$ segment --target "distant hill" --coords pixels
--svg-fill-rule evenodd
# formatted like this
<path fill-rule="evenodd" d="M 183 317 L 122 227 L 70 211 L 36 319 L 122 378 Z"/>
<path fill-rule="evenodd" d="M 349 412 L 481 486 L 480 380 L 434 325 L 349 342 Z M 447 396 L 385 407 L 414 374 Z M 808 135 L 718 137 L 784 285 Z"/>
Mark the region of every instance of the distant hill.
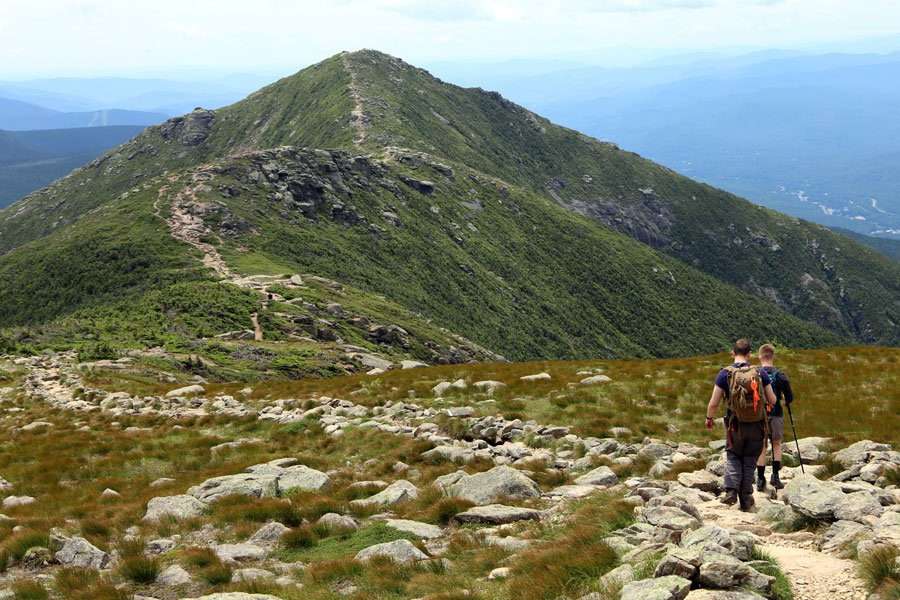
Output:
<path fill-rule="evenodd" d="M 140 331 L 135 313 L 152 291 L 162 314 L 202 311 L 204 317 L 226 310 L 198 302 L 210 280 L 243 281 L 241 275 L 302 273 L 320 276 L 377 296 L 509 358 L 682 355 L 723 348 L 738 334 L 802 347 L 848 341 L 900 344 L 900 266 L 877 253 L 827 229 L 755 205 L 578 132 L 558 126 L 495 93 L 452 86 L 401 60 L 371 50 L 337 55 L 261 89 L 236 104 L 214 111 L 200 109 L 153 127 L 88 166 L 0 212 L 0 325 L 26 329 L 16 334 L 26 340 L 60 330 L 97 335 L 115 321 L 134 340 L 161 343 Z M 259 319 L 277 321 L 290 313 L 261 304 Z M 170 335 L 197 335 L 185 324 Z M 177 283 L 180 301 L 169 300 L 169 291 Z M 293 307 L 305 307 L 303 291 Z"/>
<path fill-rule="evenodd" d="M 900 240 L 891 239 L 865 235 L 849 230 L 834 228 L 835 231 L 852 239 L 862 244 L 870 247 L 890 258 L 900 261 Z"/>
<path fill-rule="evenodd" d="M 900 178 L 895 167 L 900 156 L 900 55 L 816 55 L 772 56 L 767 54 L 666 65 L 651 65 L 633 69 L 575 68 L 513 79 L 498 76 L 501 92 L 556 121 L 639 153 L 687 175 L 715 185 L 774 209 L 833 227 L 900 237 Z M 493 72 L 487 70 L 482 85 L 492 85 Z"/>
<path fill-rule="evenodd" d="M 159 123 L 168 118 L 167 114 L 114 109 L 79 112 L 63 112 L 49 109 L 22 101 L 0 98 L 0 130 L 17 131 L 111 126 L 122 125 L 136 125 L 145 126 Z"/>
<path fill-rule="evenodd" d="M 139 126 L 111 126 L 71 129 L 29 131 L 0 131 L 0 208 L 5 206 L 35 190 L 45 186 L 76 168 L 88 163 L 107 150 L 124 142 L 138 134 L 143 128 Z"/>

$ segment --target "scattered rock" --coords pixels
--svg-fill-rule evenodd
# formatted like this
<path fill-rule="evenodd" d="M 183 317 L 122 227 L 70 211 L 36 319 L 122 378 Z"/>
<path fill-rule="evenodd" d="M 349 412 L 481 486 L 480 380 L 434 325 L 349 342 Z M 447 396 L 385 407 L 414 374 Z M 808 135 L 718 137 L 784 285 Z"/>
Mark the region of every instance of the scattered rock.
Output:
<path fill-rule="evenodd" d="M 430 524 L 411 520 L 401 519 L 386 519 L 385 524 L 391 528 L 406 533 L 408 533 L 422 539 L 435 539 L 443 536 L 443 532 L 440 527 Z"/>
<path fill-rule="evenodd" d="M 177 564 L 172 564 L 159 573 L 155 582 L 160 585 L 168 587 L 172 587 L 190 584 L 192 580 L 191 576 L 184 568 Z"/>
<path fill-rule="evenodd" d="M 473 507 L 454 516 L 454 520 L 460 523 L 499 524 L 503 524 L 526 520 L 539 520 L 541 516 L 541 512 L 537 510 L 528 508 L 506 506 L 498 504 L 489 504 L 489 505 Z"/>
<path fill-rule="evenodd" d="M 201 515 L 207 510 L 207 504 L 190 495 L 178 495 L 174 496 L 155 497 L 148 502 L 146 514 L 142 519 L 146 521 L 157 521 L 164 517 L 171 517 L 177 519 L 186 519 L 196 517 Z"/>
<path fill-rule="evenodd" d="M 691 586 L 691 581 L 674 575 L 632 582 L 625 585 L 622 589 L 619 600 L 683 600 L 687 596 Z"/>
<path fill-rule="evenodd" d="M 400 564 L 408 564 L 423 560 L 427 560 L 428 556 L 414 545 L 408 540 L 402 539 L 389 542 L 370 546 L 358 552 L 355 558 L 360 561 L 367 561 L 374 557 L 386 557 Z"/>
<path fill-rule="evenodd" d="M 540 489 L 536 483 L 519 470 L 507 466 L 501 465 L 484 472 L 471 475 L 465 475 L 447 489 L 449 494 L 472 502 L 477 505 L 491 504 L 503 498 L 512 498 L 519 499 L 536 498 L 541 495 Z"/>
<path fill-rule="evenodd" d="M 80 537 L 75 537 L 65 540 L 61 549 L 54 554 L 56 561 L 63 565 L 77 567 L 97 569 L 102 569 L 107 567 L 110 562 L 110 555 L 107 553 L 97 548 L 85 539 Z"/>

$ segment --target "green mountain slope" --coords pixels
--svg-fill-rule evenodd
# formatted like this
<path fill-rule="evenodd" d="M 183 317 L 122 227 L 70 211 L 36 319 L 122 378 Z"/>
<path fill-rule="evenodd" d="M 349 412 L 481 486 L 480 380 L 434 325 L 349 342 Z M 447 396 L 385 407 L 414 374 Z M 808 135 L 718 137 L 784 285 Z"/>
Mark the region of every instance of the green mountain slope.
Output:
<path fill-rule="evenodd" d="M 860 244 L 869 247 L 890 258 L 900 261 L 900 240 L 882 238 L 863 234 L 850 230 L 834 227 L 833 230 L 838 233 L 854 240 Z"/>
<path fill-rule="evenodd" d="M 798 345 L 830 344 L 852 336 L 868 341 L 896 342 L 897 268 L 866 250 L 852 279 L 844 264 L 856 261 L 857 245 L 801 224 L 692 182 L 640 158 L 549 123 L 493 94 L 449 86 L 396 59 L 368 51 L 331 57 L 217 112 L 200 110 L 146 130 L 135 139 L 0 214 L 0 325 L 61 345 L 91 315 L 105 313 L 97 334 L 115 339 L 123 329 L 108 326 L 108 310 L 144 310 L 146 295 L 185 280 L 198 287 L 219 276 L 241 287 L 243 274 L 315 273 L 393 303 L 413 325 L 434 322 L 511 358 L 677 355 L 718 349 L 740 334 Z M 720 232 L 700 216 L 697 227 L 687 228 L 684 216 L 726 210 L 732 219 L 781 223 L 783 242 L 743 244 L 738 251 L 718 248 Z M 803 289 L 784 300 L 773 279 L 802 272 Z M 812 264 L 816 254 L 793 243 L 801 238 L 829 254 L 840 243 L 840 258 Z M 282 336 L 291 331 L 263 300 L 258 312 Z M 199 323 L 186 312 L 205 313 L 208 305 L 180 307 L 179 323 Z M 181 336 L 208 335 L 211 326 L 183 326 Z M 832 305 L 835 281 L 845 286 L 841 307 Z M 735 239 L 750 235 L 727 225 L 720 228 Z M 131 332 L 128 343 L 151 343 Z M 870 294 L 863 299 L 855 291 L 864 284 Z M 714 255 L 693 257 L 701 246 Z M 783 312 L 777 303 L 811 321 Z"/>

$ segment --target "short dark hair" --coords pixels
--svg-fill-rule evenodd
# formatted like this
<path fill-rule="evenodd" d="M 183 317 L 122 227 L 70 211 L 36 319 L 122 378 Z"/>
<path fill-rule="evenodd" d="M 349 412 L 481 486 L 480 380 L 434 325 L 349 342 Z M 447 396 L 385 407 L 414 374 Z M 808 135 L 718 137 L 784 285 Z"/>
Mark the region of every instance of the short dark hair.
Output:
<path fill-rule="evenodd" d="M 752 350 L 751 344 L 749 340 L 745 338 L 742 338 L 737 340 L 734 344 L 733 349 L 733 354 L 741 356 L 748 356 L 751 354 Z"/>

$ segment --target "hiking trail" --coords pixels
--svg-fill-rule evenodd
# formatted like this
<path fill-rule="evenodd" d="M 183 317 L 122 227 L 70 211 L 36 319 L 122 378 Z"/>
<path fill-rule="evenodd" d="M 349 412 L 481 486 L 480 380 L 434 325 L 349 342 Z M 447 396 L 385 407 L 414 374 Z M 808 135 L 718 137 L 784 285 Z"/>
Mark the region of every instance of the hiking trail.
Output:
<path fill-rule="evenodd" d="M 705 522 L 714 523 L 723 527 L 747 531 L 760 537 L 763 542 L 761 549 L 778 561 L 782 570 L 787 576 L 793 588 L 795 600 L 865 600 L 868 596 L 865 586 L 856 574 L 856 565 L 852 560 L 840 558 L 816 549 L 816 535 L 804 531 L 783 534 L 772 531 L 769 523 L 758 517 L 757 513 L 743 513 L 736 508 L 723 505 L 717 499 L 697 506 Z M 757 509 L 771 502 L 763 493 L 756 493 Z"/>

